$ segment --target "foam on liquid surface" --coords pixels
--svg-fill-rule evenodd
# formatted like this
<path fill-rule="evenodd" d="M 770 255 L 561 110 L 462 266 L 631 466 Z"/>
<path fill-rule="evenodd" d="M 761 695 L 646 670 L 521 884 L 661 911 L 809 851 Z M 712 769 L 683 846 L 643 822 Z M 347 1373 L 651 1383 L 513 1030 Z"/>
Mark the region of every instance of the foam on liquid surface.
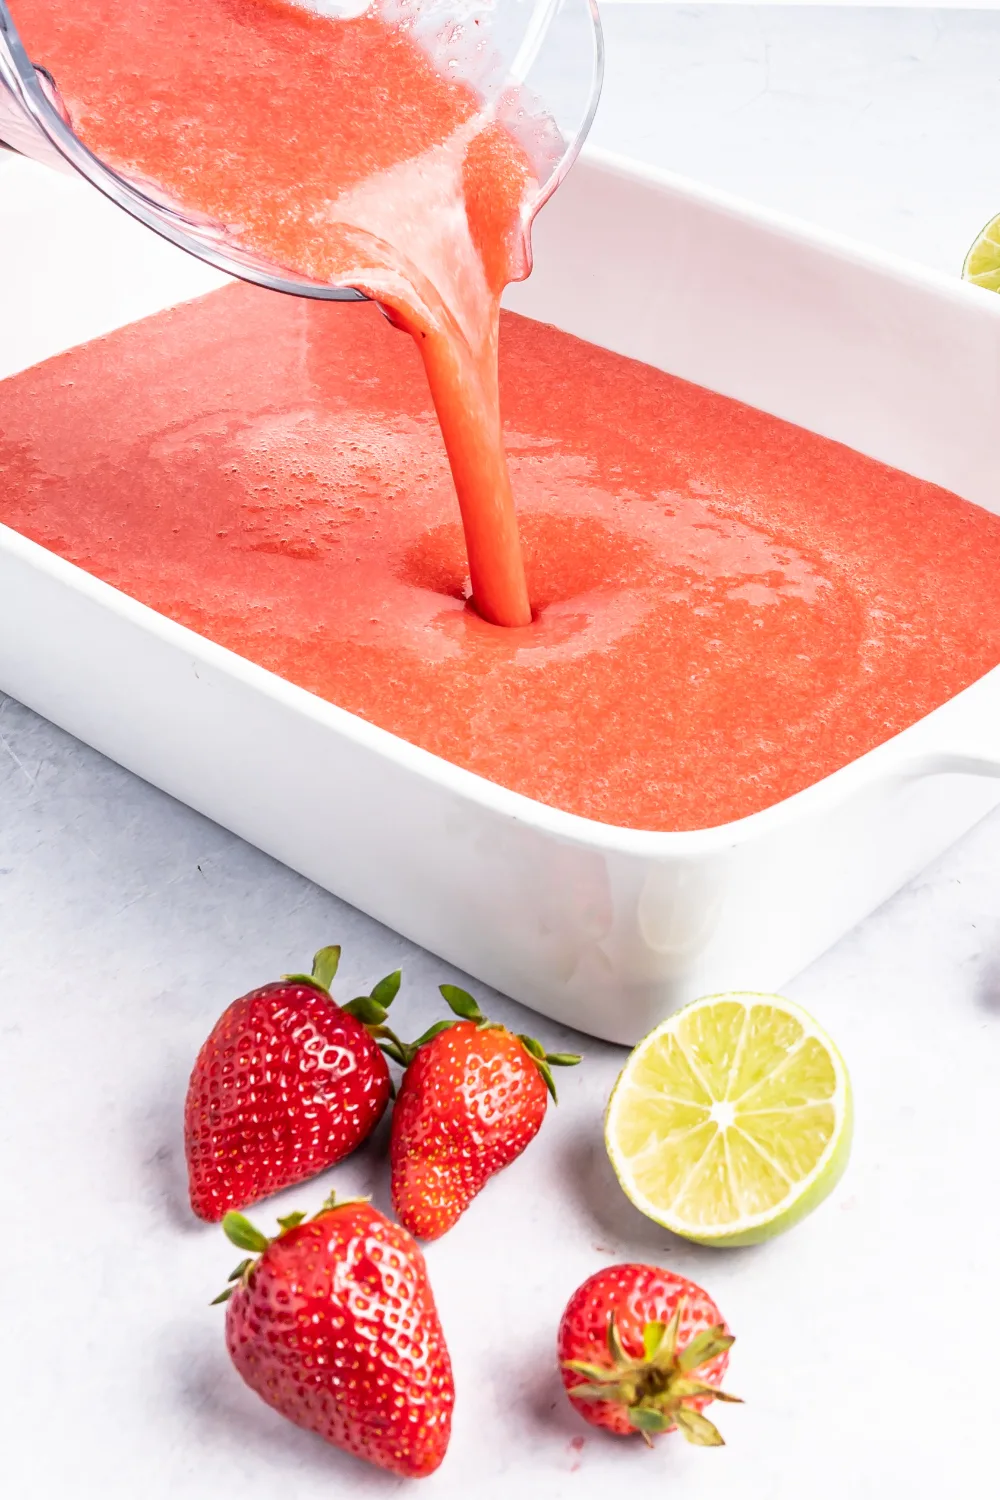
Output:
<path fill-rule="evenodd" d="M 504 315 L 500 351 L 505 429 L 537 619 L 523 630 L 491 628 L 467 606 L 467 568 L 448 467 L 415 349 L 369 306 L 303 303 L 237 285 L 124 330 L 0 384 L 0 520 L 158 610 L 329 700 L 458 764 L 547 803 L 608 822 L 649 829 L 703 828 L 756 811 L 817 780 L 910 724 L 1000 662 L 1000 517 L 764 414 L 538 324 Z"/>

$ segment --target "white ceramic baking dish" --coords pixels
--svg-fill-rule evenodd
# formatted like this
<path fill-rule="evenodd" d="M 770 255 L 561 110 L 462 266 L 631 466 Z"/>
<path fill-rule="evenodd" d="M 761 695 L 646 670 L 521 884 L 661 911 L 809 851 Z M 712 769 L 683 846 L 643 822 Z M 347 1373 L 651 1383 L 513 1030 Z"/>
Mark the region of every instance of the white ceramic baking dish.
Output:
<path fill-rule="evenodd" d="M 678 1003 L 710 990 L 778 988 L 1000 800 L 1000 668 L 879 749 L 779 805 L 728 826 L 681 834 L 628 831 L 565 814 L 489 783 L 350 715 L 169 621 L 6 528 L 0 527 L 0 687 L 139 774 L 452 963 L 547 1014 L 605 1038 L 631 1043 Z M 844 242 L 687 182 L 590 151 L 536 224 L 536 272 L 507 298 L 514 309 L 757 406 L 1000 511 L 1000 298 Z M 0 280 L 6 286 L 0 376 L 218 283 L 220 277 L 162 244 L 79 183 L 13 157 L 0 163 Z"/>

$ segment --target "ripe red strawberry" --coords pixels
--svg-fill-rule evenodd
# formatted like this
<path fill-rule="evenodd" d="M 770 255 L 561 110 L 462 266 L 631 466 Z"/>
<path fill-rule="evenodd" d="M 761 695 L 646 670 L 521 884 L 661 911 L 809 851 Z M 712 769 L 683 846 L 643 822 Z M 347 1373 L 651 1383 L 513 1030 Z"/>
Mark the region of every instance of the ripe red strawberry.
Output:
<path fill-rule="evenodd" d="M 576 1054 L 547 1054 L 537 1041 L 486 1022 L 472 996 L 454 986 L 441 985 L 441 993 L 461 1020 L 439 1022 L 408 1048 L 393 1037 L 382 1045 L 391 1057 L 407 1066 L 394 1108 L 390 1149 L 393 1205 L 401 1222 L 415 1235 L 428 1240 L 438 1238 L 451 1227 L 490 1178 L 517 1158 L 538 1132 L 545 1115 L 548 1093 L 556 1097 L 550 1065 L 569 1066 L 581 1061 Z"/>
<path fill-rule="evenodd" d="M 236 1283 L 215 1300 L 227 1300 L 226 1337 L 229 1354 L 241 1377 L 266 1403 L 295 1424 L 312 1431 L 335 1446 L 403 1477 L 427 1476 L 440 1466 L 448 1445 L 454 1400 L 451 1364 L 421 1252 L 410 1236 L 363 1200 L 336 1203 L 332 1196 L 313 1219 L 295 1213 L 279 1220 L 283 1232 L 270 1241 L 238 1213 L 227 1213 L 222 1225 L 232 1242 L 260 1257 L 243 1261 L 229 1280 Z"/>
<path fill-rule="evenodd" d="M 679 1429 L 688 1441 L 703 1446 L 721 1446 L 721 1434 L 701 1412 L 711 1400 L 739 1401 L 719 1389 L 733 1340 L 716 1305 L 704 1290 L 688 1279 L 652 1265 L 627 1263 L 607 1267 L 584 1282 L 571 1297 L 563 1315 L 558 1336 L 558 1354 L 563 1380 L 571 1402 L 587 1421 L 619 1435 L 641 1432 L 649 1443 L 652 1435 Z"/>
<path fill-rule="evenodd" d="M 230 1209 L 244 1207 L 326 1169 L 349 1154 L 371 1133 L 385 1110 L 391 1091 L 389 1069 L 374 1037 L 400 984 L 399 972 L 387 977 L 367 996 L 342 1009 L 328 993 L 339 962 L 339 946 L 317 952 L 311 975 L 290 975 L 243 996 L 228 1006 L 200 1051 L 189 1082 L 185 1108 L 185 1138 L 191 1204 L 196 1215 L 215 1223 Z"/>

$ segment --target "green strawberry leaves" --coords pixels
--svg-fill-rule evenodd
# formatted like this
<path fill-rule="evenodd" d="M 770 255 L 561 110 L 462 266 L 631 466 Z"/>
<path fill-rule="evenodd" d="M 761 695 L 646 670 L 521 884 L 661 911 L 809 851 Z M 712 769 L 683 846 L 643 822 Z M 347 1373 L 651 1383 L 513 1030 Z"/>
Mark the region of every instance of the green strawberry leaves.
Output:
<path fill-rule="evenodd" d="M 673 1415 L 677 1427 L 688 1442 L 698 1446 L 724 1446 L 724 1440 L 720 1432 L 711 1421 L 695 1408 L 681 1405 L 677 1408 Z"/>
<path fill-rule="evenodd" d="M 554 1102 L 558 1102 L 556 1089 L 551 1070 L 553 1066 L 563 1067 L 577 1065 L 582 1059 L 580 1055 L 564 1053 L 548 1053 L 536 1039 L 525 1034 L 516 1035 L 537 1068 Z M 449 1007 L 460 1019 L 473 1022 L 482 1030 L 495 1024 L 488 1021 L 474 997 L 466 991 L 454 985 L 443 984 L 438 988 Z M 455 1022 L 439 1023 L 436 1031 L 432 1027 L 432 1033 L 436 1034 Z M 413 1045 L 418 1046 L 431 1037 L 426 1033 L 424 1039 Z"/>
<path fill-rule="evenodd" d="M 575 1361 L 571 1360 L 564 1363 L 563 1368 L 573 1373 L 581 1375 L 589 1382 L 599 1383 L 607 1380 L 612 1373 L 607 1368 L 584 1361 Z"/>
<path fill-rule="evenodd" d="M 462 1021 L 474 1023 L 480 1029 L 496 1028 L 484 1015 L 476 999 L 461 987 L 446 983 L 439 986 L 440 993 L 457 1019 L 437 1021 L 412 1043 L 403 1042 L 388 1025 L 388 1012 L 401 987 L 401 971 L 397 969 L 375 984 L 368 995 L 359 996 L 342 1007 L 362 1024 L 377 1041 L 384 1054 L 404 1069 L 412 1062 L 417 1050 Z M 576 1066 L 582 1060 L 579 1054 L 547 1052 L 536 1039 L 525 1034 L 518 1034 L 518 1039 L 532 1060 L 554 1102 L 558 1102 L 552 1068 Z M 329 993 L 340 963 L 341 951 L 339 944 L 320 949 L 315 955 L 311 975 L 295 974 L 282 976 L 286 982 L 307 984 Z"/>
<path fill-rule="evenodd" d="M 384 1023 L 387 1017 L 387 1010 L 370 996 L 359 996 L 343 1008 L 368 1027 L 376 1027 Z"/>
<path fill-rule="evenodd" d="M 282 1230 L 286 1231 L 296 1227 L 306 1218 L 306 1214 L 300 1210 L 287 1215 L 278 1217 L 277 1221 Z"/>
<path fill-rule="evenodd" d="M 246 1279 L 258 1255 L 262 1254 L 272 1241 L 240 1213 L 231 1210 L 222 1219 L 222 1228 L 230 1242 L 240 1249 L 252 1252 L 251 1256 L 243 1260 L 228 1277 L 229 1285 L 209 1304 L 214 1306 L 228 1301 L 234 1292 L 236 1284 Z"/>
<path fill-rule="evenodd" d="M 397 969 L 378 982 L 373 988 L 370 995 L 370 999 L 387 1011 L 398 993 L 401 985 L 401 970 Z"/>
<path fill-rule="evenodd" d="M 387 1019 L 388 1010 L 398 993 L 401 985 L 401 971 L 397 969 L 378 982 L 368 996 L 360 996 L 345 1005 L 344 1009 L 354 1016 L 375 1033 L 375 1029 L 383 1026 Z"/>
<path fill-rule="evenodd" d="M 525 1034 L 518 1034 L 518 1038 L 534 1060 L 544 1062 L 546 1061 L 546 1054 L 544 1049 L 537 1040 Z"/>
<path fill-rule="evenodd" d="M 401 987 L 401 970 L 397 969 L 376 983 L 369 994 L 357 997 L 342 1007 L 361 1023 L 389 1057 L 404 1067 L 410 1059 L 409 1049 L 387 1025 L 388 1012 Z M 287 974 L 282 977 L 284 982 L 308 985 L 329 995 L 338 970 L 342 951 L 339 944 L 321 948 L 315 955 L 311 974 Z M 390 1081 L 390 1094 L 395 1097 L 395 1088 Z"/>
<path fill-rule="evenodd" d="M 401 970 L 397 969 L 376 983 L 369 995 L 358 997 L 344 1006 L 345 1010 L 359 1020 L 378 1043 L 382 1051 L 393 1060 L 405 1066 L 405 1046 L 387 1024 L 388 1011 L 399 991 L 401 984 Z M 395 1087 L 390 1080 L 390 1095 L 395 1098 Z"/>
<path fill-rule="evenodd" d="M 621 1343 L 615 1314 L 613 1310 L 609 1316 L 606 1337 L 608 1351 L 616 1367 L 621 1368 L 630 1364 L 629 1359 Z"/>
<path fill-rule="evenodd" d="M 322 948 L 314 956 L 312 972 L 312 978 L 318 986 L 329 992 L 338 969 L 341 955 L 341 948 L 339 944 Z"/>
<path fill-rule="evenodd" d="M 610 1403 L 624 1407 L 630 1425 L 650 1442 L 653 1435 L 677 1428 L 688 1441 L 699 1446 L 721 1446 L 724 1441 L 720 1433 L 691 1401 L 717 1400 L 736 1403 L 740 1399 L 716 1388 L 706 1380 L 699 1380 L 691 1374 L 729 1349 L 735 1340 L 721 1325 L 702 1330 L 678 1351 L 677 1343 L 684 1305 L 682 1298 L 675 1306 L 669 1322 L 649 1321 L 642 1329 L 643 1357 L 634 1359 L 625 1351 L 613 1309 L 609 1314 L 605 1340 L 611 1363 L 607 1366 L 581 1361 L 567 1361 L 562 1368 L 583 1378 L 583 1383 L 568 1388 L 573 1399 Z"/>
<path fill-rule="evenodd" d="M 554 1102 L 558 1102 L 557 1092 L 551 1070 L 553 1066 L 562 1067 L 575 1066 L 582 1061 L 581 1055 L 564 1053 L 548 1053 L 536 1039 L 525 1034 L 517 1034 L 520 1041 L 536 1066 Z"/>
<path fill-rule="evenodd" d="M 368 1027 L 383 1024 L 388 1010 L 399 991 L 401 984 L 401 971 L 397 969 L 378 982 L 367 996 L 360 997 L 343 1007 Z M 318 950 L 314 956 L 311 974 L 287 974 L 282 976 L 284 982 L 307 984 L 329 994 L 340 963 L 342 950 L 340 945 L 331 945 Z"/>
<path fill-rule="evenodd" d="M 701 1332 L 677 1355 L 677 1367 L 682 1371 L 687 1372 L 698 1368 L 729 1349 L 735 1340 L 721 1328 L 711 1328 Z"/>
<path fill-rule="evenodd" d="M 312 972 L 308 974 L 298 973 L 286 974 L 281 977 L 285 983 L 298 983 L 317 988 L 329 994 L 333 980 L 338 970 L 341 954 L 341 945 L 331 945 L 318 950 L 314 956 Z"/>
<path fill-rule="evenodd" d="M 480 1025 L 487 1024 L 478 1004 L 469 993 L 456 986 L 449 984 L 442 984 L 439 988 L 441 994 L 454 1013 L 462 1019 L 475 1022 Z"/>
<path fill-rule="evenodd" d="M 643 1333 L 643 1340 L 645 1356 L 648 1361 L 652 1361 L 661 1345 L 665 1334 L 667 1325 L 661 1322 L 655 1322 L 646 1323 Z"/>
<path fill-rule="evenodd" d="M 230 1283 L 209 1305 L 217 1305 L 229 1301 L 235 1289 L 235 1284 L 246 1276 L 254 1263 L 254 1258 L 247 1258 L 241 1262 L 229 1276 L 226 1280 Z"/>
<path fill-rule="evenodd" d="M 222 1220 L 222 1228 L 227 1237 L 237 1248 L 259 1254 L 266 1250 L 271 1241 L 239 1212 L 229 1211 Z"/>
<path fill-rule="evenodd" d="M 229 1285 L 209 1304 L 214 1306 L 229 1301 L 239 1283 L 246 1282 L 257 1259 L 274 1241 L 265 1235 L 242 1214 L 236 1211 L 229 1211 L 223 1218 L 221 1226 L 229 1241 L 240 1248 L 254 1253 L 242 1260 L 228 1278 Z M 318 1218 L 324 1213 L 356 1203 L 368 1201 L 367 1197 L 357 1195 L 338 1200 L 335 1191 L 329 1194 L 312 1218 Z M 308 1217 L 304 1211 L 294 1211 L 276 1219 L 281 1231 L 277 1239 L 299 1227 Z"/>
<path fill-rule="evenodd" d="M 628 1417 L 632 1426 L 643 1433 L 661 1433 L 667 1430 L 673 1424 L 672 1420 L 662 1411 L 654 1407 L 635 1407 L 629 1410 Z"/>
<path fill-rule="evenodd" d="M 446 983 L 439 986 L 440 993 L 458 1020 L 444 1020 L 436 1023 L 412 1044 L 403 1044 L 390 1034 L 390 1041 L 382 1043 L 384 1052 L 403 1067 L 407 1067 L 419 1048 L 462 1020 L 473 1023 L 480 1029 L 502 1029 L 485 1017 L 478 1003 L 470 993 L 455 985 Z M 581 1055 L 565 1053 L 548 1053 L 536 1039 L 524 1034 L 516 1035 L 539 1072 L 551 1097 L 557 1103 L 557 1095 L 551 1068 L 573 1066 L 582 1060 Z"/>
<path fill-rule="evenodd" d="M 677 1302 L 669 1320 L 663 1327 L 662 1337 L 656 1338 L 655 1330 L 662 1326 L 658 1323 L 646 1324 L 644 1331 L 644 1347 L 647 1347 L 647 1359 L 657 1368 L 669 1371 L 674 1369 L 678 1334 L 686 1298 L 680 1297 Z M 655 1340 L 657 1346 L 649 1353 L 648 1345 Z"/>

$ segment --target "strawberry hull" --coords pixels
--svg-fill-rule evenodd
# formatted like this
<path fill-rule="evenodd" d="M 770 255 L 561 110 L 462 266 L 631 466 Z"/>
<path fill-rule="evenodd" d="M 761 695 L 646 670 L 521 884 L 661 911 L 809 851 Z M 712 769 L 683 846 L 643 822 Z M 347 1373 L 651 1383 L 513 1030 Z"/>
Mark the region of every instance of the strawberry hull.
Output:
<path fill-rule="evenodd" d="M 684 1277 L 654 1265 L 627 1263 L 605 1267 L 582 1284 L 569 1300 L 560 1324 L 557 1343 L 562 1380 L 572 1405 L 587 1422 L 621 1436 L 650 1436 L 681 1430 L 689 1441 L 702 1446 L 722 1446 L 721 1434 L 702 1414 L 712 1400 L 739 1401 L 719 1390 L 734 1340 L 713 1300 L 700 1286 Z"/>

